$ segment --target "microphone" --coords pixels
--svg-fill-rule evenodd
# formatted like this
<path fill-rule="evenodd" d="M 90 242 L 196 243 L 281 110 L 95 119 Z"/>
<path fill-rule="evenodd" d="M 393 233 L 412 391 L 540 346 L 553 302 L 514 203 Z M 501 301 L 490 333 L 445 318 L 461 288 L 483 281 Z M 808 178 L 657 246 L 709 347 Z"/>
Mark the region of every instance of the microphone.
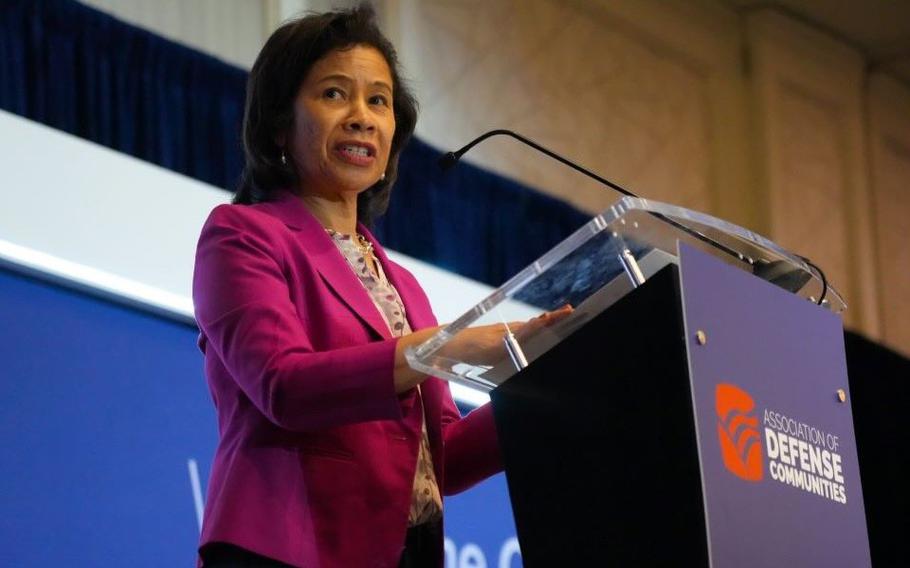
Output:
<path fill-rule="evenodd" d="M 511 130 L 503 129 L 495 129 L 482 134 L 455 152 L 448 152 L 441 157 L 438 162 L 440 169 L 446 171 L 455 165 L 465 153 L 481 142 L 491 137 L 502 135 L 513 138 L 563 164 L 613 189 L 626 196 L 638 198 L 639 196 L 611 181 L 604 178 L 566 158 Z"/>
<path fill-rule="evenodd" d="M 783 261 L 775 261 L 765 264 L 745 258 L 738 252 L 729 247 L 710 238 L 696 230 L 685 226 L 659 213 L 648 212 L 653 216 L 669 223 L 675 227 L 739 260 L 748 262 L 752 267 L 753 274 L 794 293 L 798 292 L 811 278 L 811 274 L 801 270 L 790 268 Z M 456 151 L 446 153 L 438 160 L 438 166 L 444 171 L 451 169 L 461 158 L 466 153 L 478 144 L 493 136 L 509 136 L 586 176 L 629 197 L 640 198 L 636 194 L 572 161 L 513 131 L 506 129 L 495 129 L 480 135 Z M 823 271 L 806 257 L 796 255 L 812 269 L 817 271 L 822 281 L 822 292 L 816 304 L 823 305 L 828 288 L 828 283 Z"/>

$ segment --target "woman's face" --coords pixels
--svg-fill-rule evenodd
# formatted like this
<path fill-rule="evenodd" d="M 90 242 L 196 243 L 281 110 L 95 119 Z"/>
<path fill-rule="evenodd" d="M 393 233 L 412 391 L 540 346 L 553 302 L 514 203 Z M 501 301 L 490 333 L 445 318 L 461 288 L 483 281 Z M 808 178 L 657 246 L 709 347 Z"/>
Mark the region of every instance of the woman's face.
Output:
<path fill-rule="evenodd" d="M 313 65 L 295 97 L 293 124 L 285 144 L 288 158 L 292 160 L 297 172 L 302 193 L 330 198 L 343 198 L 344 194 L 358 193 L 375 184 L 386 170 L 395 126 L 395 119 L 392 104 L 392 79 L 388 64 L 379 50 L 366 46 L 355 46 L 349 49 L 332 51 Z"/>

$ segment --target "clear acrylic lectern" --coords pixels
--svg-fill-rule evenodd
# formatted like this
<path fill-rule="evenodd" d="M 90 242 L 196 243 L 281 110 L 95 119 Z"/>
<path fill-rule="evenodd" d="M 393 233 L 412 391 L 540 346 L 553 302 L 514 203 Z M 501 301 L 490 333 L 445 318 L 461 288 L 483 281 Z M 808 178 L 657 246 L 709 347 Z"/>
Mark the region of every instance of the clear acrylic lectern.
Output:
<path fill-rule="evenodd" d="M 719 259 L 812 301 L 821 303 L 837 314 L 845 309 L 845 302 L 820 272 L 803 259 L 786 251 L 767 239 L 746 229 L 702 213 L 641 198 L 624 197 L 522 271 L 429 340 L 407 353 L 410 366 L 420 371 L 486 391 L 492 390 L 666 266 L 676 262 L 677 241 L 702 250 Z M 446 346 L 468 327 L 524 321 L 568 304 L 575 309 L 571 316 L 531 337 L 520 337 L 510 333 L 504 339 L 504 348 L 454 356 Z"/>

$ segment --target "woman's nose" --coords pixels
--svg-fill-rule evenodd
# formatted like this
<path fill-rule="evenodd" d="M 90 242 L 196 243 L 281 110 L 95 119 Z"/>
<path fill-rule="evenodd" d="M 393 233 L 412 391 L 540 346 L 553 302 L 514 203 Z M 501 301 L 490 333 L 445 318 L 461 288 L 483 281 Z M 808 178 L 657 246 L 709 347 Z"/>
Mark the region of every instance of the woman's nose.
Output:
<path fill-rule="evenodd" d="M 351 106 L 351 110 L 345 122 L 345 128 L 349 130 L 357 132 L 366 131 L 371 131 L 375 129 L 375 125 L 368 111 L 368 104 L 364 101 L 354 101 Z"/>

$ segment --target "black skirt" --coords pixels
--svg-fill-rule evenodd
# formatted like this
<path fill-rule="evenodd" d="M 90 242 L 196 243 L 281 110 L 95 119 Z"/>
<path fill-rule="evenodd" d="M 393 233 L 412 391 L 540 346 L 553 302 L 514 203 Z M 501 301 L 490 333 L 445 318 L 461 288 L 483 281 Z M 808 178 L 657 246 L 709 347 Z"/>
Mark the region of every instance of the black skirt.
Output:
<path fill-rule="evenodd" d="M 408 529 L 403 553 L 399 563 L 399 568 L 432 568 L 442 565 L 442 558 L 438 547 L 441 539 L 442 523 L 437 521 L 419 525 Z M 263 556 L 259 555 L 237 546 L 227 543 L 214 543 L 205 547 L 201 553 L 204 568 L 291 568 L 288 564 Z"/>

